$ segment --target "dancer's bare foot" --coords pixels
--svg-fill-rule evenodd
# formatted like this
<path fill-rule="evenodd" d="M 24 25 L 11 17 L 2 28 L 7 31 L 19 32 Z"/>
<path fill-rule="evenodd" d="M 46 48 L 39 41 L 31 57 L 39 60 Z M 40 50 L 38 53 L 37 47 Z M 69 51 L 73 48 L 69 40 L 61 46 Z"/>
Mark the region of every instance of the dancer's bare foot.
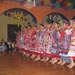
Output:
<path fill-rule="evenodd" d="M 33 58 L 33 54 L 32 54 L 30 58 Z"/>
<path fill-rule="evenodd" d="M 36 56 L 37 55 L 33 55 L 32 59 L 34 59 Z"/>
<path fill-rule="evenodd" d="M 48 62 L 52 63 L 53 61 L 53 59 Z"/>
<path fill-rule="evenodd" d="M 56 64 L 61 64 L 62 62 L 62 60 L 61 60 Z"/>
<path fill-rule="evenodd" d="M 75 65 L 75 63 L 74 63 L 70 65 L 69 68 L 73 68 Z"/>
<path fill-rule="evenodd" d="M 23 56 L 25 56 L 25 52 L 23 52 Z"/>
<path fill-rule="evenodd" d="M 35 61 L 39 61 L 41 59 L 39 55 L 35 58 Z"/>
<path fill-rule="evenodd" d="M 45 61 L 45 58 L 42 59 L 40 61 L 44 62 L 42 61 Z"/>
<path fill-rule="evenodd" d="M 47 56 L 45 61 L 46 63 L 49 59 Z"/>
<path fill-rule="evenodd" d="M 34 59 L 36 56 L 34 55 L 33 54 L 30 58 Z"/>
<path fill-rule="evenodd" d="M 60 64 L 63 65 L 66 63 L 63 59 L 63 62 Z"/>
<path fill-rule="evenodd" d="M 33 58 L 33 56 L 32 54 L 30 58 Z"/>
<path fill-rule="evenodd" d="M 34 61 L 38 61 L 42 58 L 38 57 L 34 59 L 36 60 Z"/>
<path fill-rule="evenodd" d="M 27 54 L 26 57 L 29 57 L 30 55 L 31 54 Z"/>
<path fill-rule="evenodd" d="M 57 59 L 56 59 L 51 63 L 54 64 L 57 62 Z"/>
<path fill-rule="evenodd" d="M 66 67 L 70 67 L 72 65 L 70 64 Z"/>

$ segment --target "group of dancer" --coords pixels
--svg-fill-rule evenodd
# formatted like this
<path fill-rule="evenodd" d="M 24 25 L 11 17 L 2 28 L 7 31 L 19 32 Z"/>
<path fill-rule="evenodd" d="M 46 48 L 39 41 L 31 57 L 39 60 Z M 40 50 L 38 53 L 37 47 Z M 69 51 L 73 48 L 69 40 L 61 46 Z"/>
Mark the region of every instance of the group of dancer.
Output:
<path fill-rule="evenodd" d="M 31 58 L 34 59 L 36 60 L 34 61 L 38 61 L 38 60 L 40 61 L 49 62 L 53 64 L 58 63 L 56 64 L 64 65 L 65 63 L 69 63 L 69 65 L 67 67 L 71 68 L 75 66 L 74 60 L 75 54 L 75 21 L 69 25 L 68 22 L 64 21 L 63 20 L 63 24 L 61 26 L 58 22 L 50 23 L 41 24 L 38 26 L 34 25 L 34 26 L 29 25 L 24 27 L 24 28 L 20 33 L 20 30 L 17 34 L 16 39 L 16 46 L 15 44 L 16 49 L 17 49 L 23 52 L 23 55 L 27 55 L 26 56 Z"/>

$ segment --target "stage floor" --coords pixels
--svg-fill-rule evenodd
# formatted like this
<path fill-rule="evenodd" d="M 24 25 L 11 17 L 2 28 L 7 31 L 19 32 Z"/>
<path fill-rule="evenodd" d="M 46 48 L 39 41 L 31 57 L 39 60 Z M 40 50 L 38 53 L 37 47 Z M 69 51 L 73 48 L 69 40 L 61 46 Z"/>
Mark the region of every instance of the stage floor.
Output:
<path fill-rule="evenodd" d="M 66 64 L 63 66 L 55 64 L 54 65 L 50 63 L 46 62 L 47 63 L 38 61 L 36 63 L 36 61 L 29 58 L 27 58 L 23 56 L 22 55 L 22 54 L 18 52 L 16 53 L 10 53 L 6 52 L 4 53 L 0 53 L 0 75 L 75 75 L 75 67 L 71 69 L 67 68 L 66 65 L 68 64 Z"/>

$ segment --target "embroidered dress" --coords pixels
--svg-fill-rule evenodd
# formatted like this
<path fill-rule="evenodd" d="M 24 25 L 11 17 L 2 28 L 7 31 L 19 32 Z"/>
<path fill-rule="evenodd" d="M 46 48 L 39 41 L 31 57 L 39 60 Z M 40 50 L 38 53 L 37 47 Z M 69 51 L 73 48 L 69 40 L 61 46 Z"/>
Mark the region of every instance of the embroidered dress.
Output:
<path fill-rule="evenodd" d="M 25 33 L 24 38 L 24 44 L 26 44 L 22 47 L 22 51 L 26 52 L 27 53 L 31 52 L 29 50 L 30 47 L 29 42 L 29 32 L 27 33 Z"/>
<path fill-rule="evenodd" d="M 54 28 L 52 36 L 54 40 L 53 44 L 52 45 L 51 53 L 52 53 L 56 54 L 58 50 L 58 37 L 56 36 L 58 36 L 56 28 L 55 30 Z"/>
<path fill-rule="evenodd" d="M 53 41 L 52 33 L 47 33 L 46 44 L 45 48 L 46 47 L 45 53 L 46 51 L 45 57 L 48 56 L 46 57 L 51 57 L 51 51 L 50 50 L 52 49 L 52 45 L 54 40 Z"/>
<path fill-rule="evenodd" d="M 71 35 L 70 37 L 71 33 L 71 29 L 68 30 L 68 28 L 65 32 L 64 38 L 62 42 L 61 51 L 59 55 L 61 56 L 61 60 L 62 58 L 66 63 L 70 63 L 70 60 L 68 56 L 67 56 L 70 46 Z"/>
<path fill-rule="evenodd" d="M 54 41 L 52 45 L 51 54 L 51 56 L 55 58 L 59 58 L 59 54 L 58 56 L 59 52 L 58 43 L 58 30 L 55 29 L 51 32 L 53 32 L 52 35 Z"/>
<path fill-rule="evenodd" d="M 23 50 L 27 50 L 27 43 L 28 35 L 29 34 L 25 33 L 24 40 L 25 45 L 23 46 Z"/>
<path fill-rule="evenodd" d="M 26 53 L 30 54 L 31 53 L 30 49 L 31 51 L 31 42 L 32 44 L 31 37 L 31 31 L 29 31 L 26 35 L 26 40 L 25 51 Z"/>
<path fill-rule="evenodd" d="M 42 55 L 44 51 L 44 32 L 43 31 L 39 31 L 38 33 L 37 31 L 37 35 L 36 42 L 37 40 L 36 44 L 36 48 L 35 52 L 38 52 L 35 54 L 42 56 Z"/>
<path fill-rule="evenodd" d="M 35 30 L 33 33 L 32 31 L 31 40 L 31 44 L 30 51 L 35 52 L 36 51 L 36 47 L 37 39 L 37 34 Z"/>
<path fill-rule="evenodd" d="M 62 43 L 61 46 L 61 54 L 63 54 L 67 55 L 70 45 L 71 35 L 70 37 L 71 33 L 70 34 L 68 29 L 66 30 L 65 31 L 64 37 L 61 42 Z"/>
<path fill-rule="evenodd" d="M 26 44 L 27 50 L 31 50 L 31 41 L 32 43 L 31 38 L 31 33 L 30 30 L 27 34 L 28 38 L 27 37 Z"/>
<path fill-rule="evenodd" d="M 69 51 L 67 55 L 67 56 L 71 57 L 75 57 L 75 30 L 73 30 L 72 33 L 71 39 L 71 43 Z"/>

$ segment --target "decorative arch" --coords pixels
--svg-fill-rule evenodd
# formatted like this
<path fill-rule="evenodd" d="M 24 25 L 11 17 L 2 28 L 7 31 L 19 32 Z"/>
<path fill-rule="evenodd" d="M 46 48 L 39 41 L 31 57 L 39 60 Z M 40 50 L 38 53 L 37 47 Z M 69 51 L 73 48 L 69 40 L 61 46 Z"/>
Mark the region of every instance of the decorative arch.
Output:
<path fill-rule="evenodd" d="M 52 13 L 47 14 L 43 19 L 47 16 L 54 14 L 61 16 L 62 18 L 63 19 L 67 21 L 69 24 L 69 20 L 62 14 L 57 12 L 50 12 Z M 42 19 L 42 21 L 43 21 L 43 20 Z"/>
<path fill-rule="evenodd" d="M 20 8 L 10 8 L 12 9 L 5 10 L 2 14 L 7 11 L 16 10 L 20 10 L 29 14 L 29 16 L 30 14 L 32 18 L 33 17 L 35 23 L 37 23 L 37 21 L 34 15 L 28 11 L 24 9 Z"/>
<path fill-rule="evenodd" d="M 72 19 L 73 21 L 75 19 L 75 15 Z"/>
<path fill-rule="evenodd" d="M 61 16 L 62 18 L 68 22 L 69 22 L 67 18 L 62 14 L 60 13 L 54 12 L 49 14 L 57 14 Z"/>

